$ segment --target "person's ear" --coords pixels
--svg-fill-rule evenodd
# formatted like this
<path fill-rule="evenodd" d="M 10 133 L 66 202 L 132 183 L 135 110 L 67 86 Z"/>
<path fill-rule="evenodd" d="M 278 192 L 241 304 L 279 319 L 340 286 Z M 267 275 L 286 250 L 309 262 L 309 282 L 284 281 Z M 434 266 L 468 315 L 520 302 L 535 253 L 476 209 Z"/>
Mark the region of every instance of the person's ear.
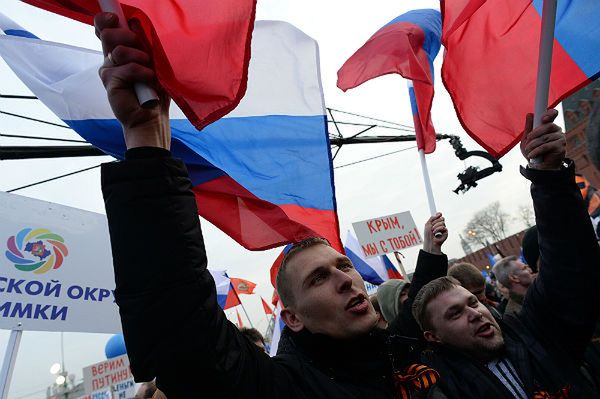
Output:
<path fill-rule="evenodd" d="M 288 328 L 295 332 L 301 331 L 304 327 L 303 323 L 293 310 L 287 308 L 281 309 L 281 317 L 284 322 Z"/>
<path fill-rule="evenodd" d="M 520 279 L 513 273 L 512 272 L 508 274 L 508 277 L 511 282 L 512 283 L 516 283 L 516 284 L 520 283 Z"/>
<path fill-rule="evenodd" d="M 441 339 L 432 331 L 423 331 L 424 337 L 427 342 L 436 343 L 441 343 Z"/>

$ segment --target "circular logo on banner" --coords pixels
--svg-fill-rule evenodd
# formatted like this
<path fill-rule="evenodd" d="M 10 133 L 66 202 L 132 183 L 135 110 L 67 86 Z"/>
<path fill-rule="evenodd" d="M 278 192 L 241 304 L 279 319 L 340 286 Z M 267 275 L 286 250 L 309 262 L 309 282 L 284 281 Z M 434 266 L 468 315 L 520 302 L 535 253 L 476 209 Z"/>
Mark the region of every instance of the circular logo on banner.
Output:
<path fill-rule="evenodd" d="M 15 235 L 8 238 L 7 247 L 5 254 L 8 260 L 11 261 L 18 270 L 26 272 L 32 272 L 36 274 L 42 274 L 47 272 L 52 269 L 58 269 L 63 263 L 64 257 L 68 256 L 68 250 L 62 237 L 46 229 L 39 228 L 37 229 L 25 228 Z"/>

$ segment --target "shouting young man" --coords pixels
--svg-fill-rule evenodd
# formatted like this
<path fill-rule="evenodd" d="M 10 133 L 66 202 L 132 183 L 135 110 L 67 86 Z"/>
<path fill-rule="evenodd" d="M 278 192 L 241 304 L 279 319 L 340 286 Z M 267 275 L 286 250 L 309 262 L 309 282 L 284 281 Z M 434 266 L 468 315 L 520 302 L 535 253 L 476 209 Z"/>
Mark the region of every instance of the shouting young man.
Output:
<path fill-rule="evenodd" d="M 560 128 L 552 123 L 558 114 L 555 110 L 548 110 L 543 118 L 544 125 L 532 131 L 532 119 L 529 115 L 521 148 L 526 159 L 537 159 L 520 171 L 531 183 L 531 190 L 536 216 L 541 262 L 537 278 L 527 278 L 528 287 L 520 312 L 507 314 L 501 322 L 496 321 L 485 306 L 472 294 L 451 277 L 438 278 L 424 286 L 413 303 L 413 312 L 433 350 L 425 353 L 424 360 L 441 374 L 440 383 L 445 393 L 452 399 L 508 398 L 589 399 L 600 397 L 579 371 L 584 351 L 589 342 L 600 311 L 600 250 L 575 180 L 573 161 L 565 160 L 565 139 Z"/>
<path fill-rule="evenodd" d="M 138 382 L 156 379 L 156 386 L 170 398 L 287 398 L 367 398 L 371 399 L 414 398 L 445 399 L 436 384 L 437 374 L 426 366 L 410 363 L 412 340 L 392 335 L 376 327 L 378 318 L 367 297 L 363 280 L 347 257 L 332 249 L 326 241 L 315 238 L 297 244 L 288 254 L 279 272 L 278 288 L 285 307 L 281 312 L 286 323 L 285 344 L 278 356 L 271 358 L 242 335 L 218 306 L 214 281 L 207 269 L 207 259 L 197 211 L 197 206 L 185 165 L 170 154 L 169 100 L 159 86 L 160 105 L 150 109 L 140 107 L 133 88 L 134 82 L 156 83 L 149 59 L 132 31 L 118 28 L 118 21 L 113 14 L 99 14 L 95 20 L 106 58 L 100 72 L 113 112 L 122 124 L 127 150 L 124 162 L 102 165 L 102 185 L 110 231 L 116 282 L 115 296 L 119 309 L 132 372 Z M 447 272 L 447 257 L 440 252 L 447 233 L 443 218 L 439 214 L 430 219 L 423 233 L 426 244 L 433 252 L 421 252 L 407 303 L 411 304 L 419 287 Z M 409 311 L 404 313 L 406 332 L 416 325 Z"/>

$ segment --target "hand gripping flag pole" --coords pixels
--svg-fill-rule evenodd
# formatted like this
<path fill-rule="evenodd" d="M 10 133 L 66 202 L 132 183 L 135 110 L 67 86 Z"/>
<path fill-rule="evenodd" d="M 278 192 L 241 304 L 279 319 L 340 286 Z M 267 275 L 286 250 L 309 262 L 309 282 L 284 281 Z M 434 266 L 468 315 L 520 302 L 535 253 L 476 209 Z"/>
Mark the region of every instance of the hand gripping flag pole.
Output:
<path fill-rule="evenodd" d="M 536 88 L 534 112 L 534 122 L 533 127 L 535 128 L 541 125 L 542 117 L 546 111 L 548 106 L 550 81 L 551 77 L 553 50 L 557 7 L 557 0 L 544 0 L 543 4 L 538 66 Z M 537 158 L 530 160 L 533 164 L 542 162 L 542 158 Z"/>
<path fill-rule="evenodd" d="M 155 90 L 146 84 L 142 83 L 135 83 L 134 88 L 140 105 L 145 108 L 150 108 L 154 106 L 158 103 L 158 97 Z M 117 15 L 119 22 L 119 26 L 122 28 L 129 28 L 119 0 L 98 0 L 101 9 L 105 12 L 109 12 Z"/>

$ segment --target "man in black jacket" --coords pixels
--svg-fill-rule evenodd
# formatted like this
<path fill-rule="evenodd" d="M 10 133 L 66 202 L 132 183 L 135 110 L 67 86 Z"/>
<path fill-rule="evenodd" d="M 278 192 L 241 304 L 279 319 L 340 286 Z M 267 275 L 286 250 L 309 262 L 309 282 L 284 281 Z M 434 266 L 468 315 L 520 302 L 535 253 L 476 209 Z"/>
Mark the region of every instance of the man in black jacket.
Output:
<path fill-rule="evenodd" d="M 579 373 L 585 347 L 589 344 L 600 309 L 600 250 L 575 180 L 573 162 L 565 160 L 565 140 L 560 128 L 550 123 L 557 117 L 557 111 L 551 110 L 544 115 L 545 126 L 532 131 L 530 115 L 521 147 L 524 156 L 528 159 L 539 158 L 541 162 L 533 163 L 520 171 L 531 183 L 531 192 L 535 209 L 541 260 L 539 274 L 527 291 L 521 311 L 516 314 L 507 315 L 500 323 L 496 322 L 484 306 L 470 293 L 449 278 L 437 279 L 424 286 L 413 303 L 413 313 L 423 329 L 425 338 L 433 344 L 433 352 L 426 352 L 425 361 L 440 373 L 440 383 L 446 394 L 453 399 L 506 398 L 578 398 L 587 399 L 600 397 Z"/>
<path fill-rule="evenodd" d="M 134 81 L 155 81 L 147 53 L 142 51 L 135 34 L 119 27 L 114 14 L 99 14 L 95 20 L 106 58 L 100 72 L 113 112 L 122 124 L 127 150 L 125 162 L 102 165 L 102 186 L 109 225 L 116 281 L 115 297 L 119 308 L 131 369 L 137 381 L 149 381 L 155 378 L 158 387 L 169 399 L 214 397 L 275 398 L 445 398 L 436 385 L 437 374 L 425 366 L 409 364 L 409 348 L 415 342 L 375 328 L 376 318 L 372 307 L 366 299 L 364 283 L 347 259 L 322 242 L 298 250 L 288 261 L 286 273 L 289 287 L 286 308 L 286 345 L 275 358 L 270 358 L 242 335 L 218 306 L 214 281 L 206 268 L 207 260 L 194 197 L 185 166 L 170 156 L 169 100 L 159 87 L 160 106 L 148 109 L 140 107 L 131 86 Z M 414 276 L 409 301 L 413 300 L 418 287 L 447 272 L 446 255 L 423 252 L 419 256 L 420 265 Z M 448 236 L 442 219 L 438 217 L 426 228 L 425 239 L 429 243 L 433 234 L 440 232 L 439 246 Z M 416 324 L 412 317 L 404 325 Z"/>

